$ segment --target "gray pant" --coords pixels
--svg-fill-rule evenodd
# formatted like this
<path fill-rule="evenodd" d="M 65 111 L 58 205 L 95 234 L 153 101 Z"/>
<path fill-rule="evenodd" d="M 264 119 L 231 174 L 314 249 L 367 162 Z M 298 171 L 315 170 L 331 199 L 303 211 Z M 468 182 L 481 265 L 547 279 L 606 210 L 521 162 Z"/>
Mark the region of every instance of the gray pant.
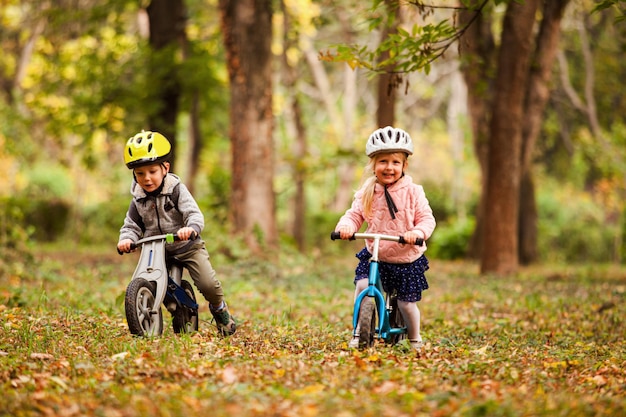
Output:
<path fill-rule="evenodd" d="M 220 282 L 216 277 L 216 273 L 211 264 L 209 254 L 203 241 L 195 243 L 189 251 L 175 255 L 174 258 L 180 261 L 188 271 L 196 287 L 212 307 L 219 307 L 224 299 L 223 289 Z"/>

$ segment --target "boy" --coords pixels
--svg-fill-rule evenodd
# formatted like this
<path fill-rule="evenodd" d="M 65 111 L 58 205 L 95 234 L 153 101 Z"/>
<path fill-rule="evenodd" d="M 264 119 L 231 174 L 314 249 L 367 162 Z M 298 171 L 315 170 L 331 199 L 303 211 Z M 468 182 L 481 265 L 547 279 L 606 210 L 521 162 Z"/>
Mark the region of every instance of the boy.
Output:
<path fill-rule="evenodd" d="M 199 236 L 204 226 L 204 217 L 192 195 L 176 175 L 169 173 L 171 146 L 170 142 L 160 133 L 148 131 L 142 131 L 128 140 L 125 147 L 124 160 L 128 168 L 133 170 L 134 181 L 131 186 L 132 199 L 122 227 L 117 248 L 123 252 L 130 252 L 132 243 L 142 238 L 161 234 L 174 233 L 182 240 L 166 246 L 167 257 L 175 257 L 185 265 L 196 287 L 209 303 L 209 308 L 216 322 L 219 334 L 228 337 L 236 332 L 236 324 L 226 305 L 222 287 L 210 262 L 205 243 Z M 198 239 L 188 240 L 196 235 Z"/>

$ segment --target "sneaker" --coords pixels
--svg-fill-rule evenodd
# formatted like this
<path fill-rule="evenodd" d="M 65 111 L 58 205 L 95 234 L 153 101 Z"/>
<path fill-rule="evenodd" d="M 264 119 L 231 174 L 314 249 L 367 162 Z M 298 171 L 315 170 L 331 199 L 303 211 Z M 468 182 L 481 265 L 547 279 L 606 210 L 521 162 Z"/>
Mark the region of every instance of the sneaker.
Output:
<path fill-rule="evenodd" d="M 224 337 L 230 336 L 236 332 L 236 323 L 232 316 L 229 312 L 226 303 L 223 303 L 223 307 L 220 309 L 215 311 L 211 309 L 210 310 L 215 320 L 219 334 Z"/>
<path fill-rule="evenodd" d="M 348 347 L 351 349 L 357 349 L 359 348 L 360 338 L 358 337 L 353 337 L 348 344 Z"/>
<path fill-rule="evenodd" d="M 411 348 L 416 351 L 419 352 L 421 351 L 424 345 L 422 340 L 412 339 L 410 340 L 409 340 Z"/>

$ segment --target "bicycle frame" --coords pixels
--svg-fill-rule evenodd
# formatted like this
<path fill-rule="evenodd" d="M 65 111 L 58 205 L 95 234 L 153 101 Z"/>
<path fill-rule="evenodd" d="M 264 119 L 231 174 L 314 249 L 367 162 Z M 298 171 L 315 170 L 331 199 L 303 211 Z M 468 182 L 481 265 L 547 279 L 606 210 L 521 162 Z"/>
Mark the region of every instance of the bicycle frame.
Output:
<path fill-rule="evenodd" d="M 167 294 L 171 296 L 179 303 L 193 309 L 198 309 L 198 304 L 188 296 L 181 286 L 183 269 L 179 266 L 172 262 L 169 266 L 165 254 L 165 244 L 174 242 L 175 239 L 173 234 L 166 234 L 149 237 L 137 241 L 134 246 L 138 247 L 142 246 L 140 257 L 132 279 L 143 278 L 149 281 L 155 281 L 157 284 L 156 288 L 155 301 L 152 311 L 153 314 L 157 314 Z"/>
<path fill-rule="evenodd" d="M 379 271 L 379 261 L 378 256 L 379 244 L 381 239 L 399 241 L 399 237 L 374 234 L 355 234 L 354 238 L 373 239 L 374 243 L 372 258 L 370 259 L 368 279 L 368 287 L 358 295 L 354 303 L 353 322 L 353 336 L 358 337 L 357 328 L 361 304 L 366 296 L 374 298 L 378 318 L 378 322 L 376 330 L 377 337 L 387 340 L 393 335 L 406 333 L 406 327 L 398 328 L 392 328 L 390 324 L 387 304 L 385 298 Z"/>

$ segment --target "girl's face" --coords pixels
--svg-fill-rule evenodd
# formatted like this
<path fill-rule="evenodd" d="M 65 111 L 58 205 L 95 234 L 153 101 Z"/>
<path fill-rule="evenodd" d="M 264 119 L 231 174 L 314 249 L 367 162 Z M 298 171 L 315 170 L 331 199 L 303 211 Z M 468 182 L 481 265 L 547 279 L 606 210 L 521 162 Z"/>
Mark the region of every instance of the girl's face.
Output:
<path fill-rule="evenodd" d="M 381 154 L 376 157 L 374 168 L 374 173 L 379 183 L 383 185 L 389 185 L 394 183 L 402 177 L 402 173 L 407 163 L 406 153 L 395 153 Z"/>
<path fill-rule="evenodd" d="M 166 162 L 162 164 L 156 164 L 135 168 L 134 172 L 137 183 L 147 192 L 152 192 L 159 188 L 169 170 L 169 163 Z"/>

